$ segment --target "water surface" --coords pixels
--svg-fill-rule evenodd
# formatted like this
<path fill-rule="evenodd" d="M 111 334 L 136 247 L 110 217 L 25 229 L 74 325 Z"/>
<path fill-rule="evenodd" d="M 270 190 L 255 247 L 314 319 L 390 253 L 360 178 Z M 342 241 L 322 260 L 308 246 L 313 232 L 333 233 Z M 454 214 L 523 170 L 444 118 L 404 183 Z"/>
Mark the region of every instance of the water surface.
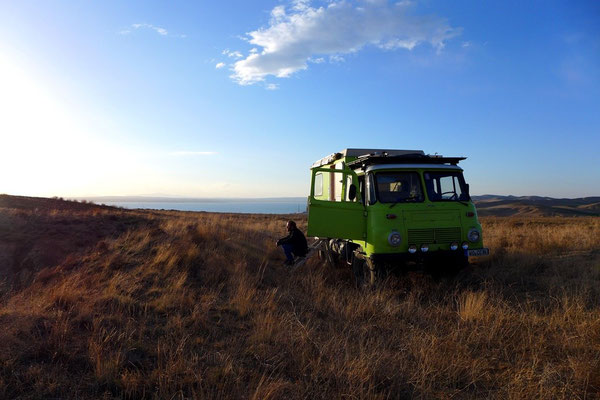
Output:
<path fill-rule="evenodd" d="M 214 201 L 201 201 L 195 202 L 187 201 L 183 202 L 171 201 L 164 202 L 150 201 L 104 201 L 103 203 L 107 205 L 121 207 L 131 209 L 148 209 L 190 211 L 203 211 L 212 212 L 237 213 L 285 214 L 306 212 L 306 199 L 295 199 L 293 200 L 254 201 L 242 200 Z"/>

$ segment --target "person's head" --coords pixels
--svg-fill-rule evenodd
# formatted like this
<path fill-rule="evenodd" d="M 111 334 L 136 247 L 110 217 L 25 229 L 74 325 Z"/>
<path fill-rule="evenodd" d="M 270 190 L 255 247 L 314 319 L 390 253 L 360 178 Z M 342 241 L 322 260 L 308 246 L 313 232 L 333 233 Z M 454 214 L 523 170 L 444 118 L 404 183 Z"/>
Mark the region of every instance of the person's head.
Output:
<path fill-rule="evenodd" d="M 294 221 L 290 220 L 289 220 L 286 225 L 287 231 L 291 231 L 295 229 L 296 227 L 296 223 Z"/>

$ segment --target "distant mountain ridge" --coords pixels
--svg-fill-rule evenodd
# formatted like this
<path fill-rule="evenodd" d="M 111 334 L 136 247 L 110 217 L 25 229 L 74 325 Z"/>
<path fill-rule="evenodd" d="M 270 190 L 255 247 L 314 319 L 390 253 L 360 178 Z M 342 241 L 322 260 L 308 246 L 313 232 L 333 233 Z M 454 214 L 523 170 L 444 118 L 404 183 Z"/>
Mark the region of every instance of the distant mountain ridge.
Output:
<path fill-rule="evenodd" d="M 585 197 L 579 198 L 556 198 L 537 196 L 507 196 L 486 194 L 488 195 L 472 196 L 480 216 L 600 216 L 600 196 Z"/>

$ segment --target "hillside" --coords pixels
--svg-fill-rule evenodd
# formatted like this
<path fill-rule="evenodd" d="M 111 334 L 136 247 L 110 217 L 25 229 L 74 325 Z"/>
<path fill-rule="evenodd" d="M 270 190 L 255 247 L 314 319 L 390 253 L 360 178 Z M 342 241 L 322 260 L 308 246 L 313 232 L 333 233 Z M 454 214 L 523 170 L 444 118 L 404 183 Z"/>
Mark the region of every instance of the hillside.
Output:
<path fill-rule="evenodd" d="M 273 241 L 284 234 L 284 225 L 289 216 L 128 210 L 52 199 L 0 196 L 0 398 L 196 399 L 207 398 L 297 399 L 304 398 L 499 398 L 599 398 L 600 392 L 600 218 L 483 218 L 484 239 L 492 253 L 489 259 L 471 267 L 453 279 L 437 280 L 418 272 L 392 277 L 374 290 L 355 290 L 348 269 L 327 269 L 314 258 L 293 272 L 280 266 L 283 258 Z M 294 215 L 302 231 L 307 227 L 304 215 Z"/>
<path fill-rule="evenodd" d="M 484 195 L 482 196 L 472 196 L 478 211 L 478 216 L 515 216 L 528 217 L 543 216 L 548 217 L 561 216 L 565 217 L 578 216 L 600 216 L 600 197 L 593 197 L 566 199 L 560 199 L 547 197 L 531 196 L 524 196 L 520 197 L 512 196 Z"/>

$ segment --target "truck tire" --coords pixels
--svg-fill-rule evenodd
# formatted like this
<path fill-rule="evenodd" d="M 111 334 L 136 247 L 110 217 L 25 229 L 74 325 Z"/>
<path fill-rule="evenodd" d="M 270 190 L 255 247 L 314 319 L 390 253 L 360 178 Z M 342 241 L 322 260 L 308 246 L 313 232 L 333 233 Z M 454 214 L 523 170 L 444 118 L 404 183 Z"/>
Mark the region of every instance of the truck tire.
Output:
<path fill-rule="evenodd" d="M 360 288 L 364 286 L 371 286 L 371 282 L 374 280 L 374 276 L 372 276 L 372 273 L 365 260 L 357 257 L 353 257 L 352 266 L 355 287 Z"/>
<path fill-rule="evenodd" d="M 353 257 L 352 267 L 354 276 L 355 284 L 358 287 L 366 286 L 367 287 L 373 287 L 381 283 L 387 277 L 387 270 L 383 264 L 375 262 L 369 258 L 365 260 L 357 257 Z"/>
<path fill-rule="evenodd" d="M 388 270 L 386 264 L 381 262 L 377 262 L 370 258 L 368 258 L 367 265 L 369 269 L 370 273 L 370 277 L 371 287 L 381 283 L 387 278 Z"/>

